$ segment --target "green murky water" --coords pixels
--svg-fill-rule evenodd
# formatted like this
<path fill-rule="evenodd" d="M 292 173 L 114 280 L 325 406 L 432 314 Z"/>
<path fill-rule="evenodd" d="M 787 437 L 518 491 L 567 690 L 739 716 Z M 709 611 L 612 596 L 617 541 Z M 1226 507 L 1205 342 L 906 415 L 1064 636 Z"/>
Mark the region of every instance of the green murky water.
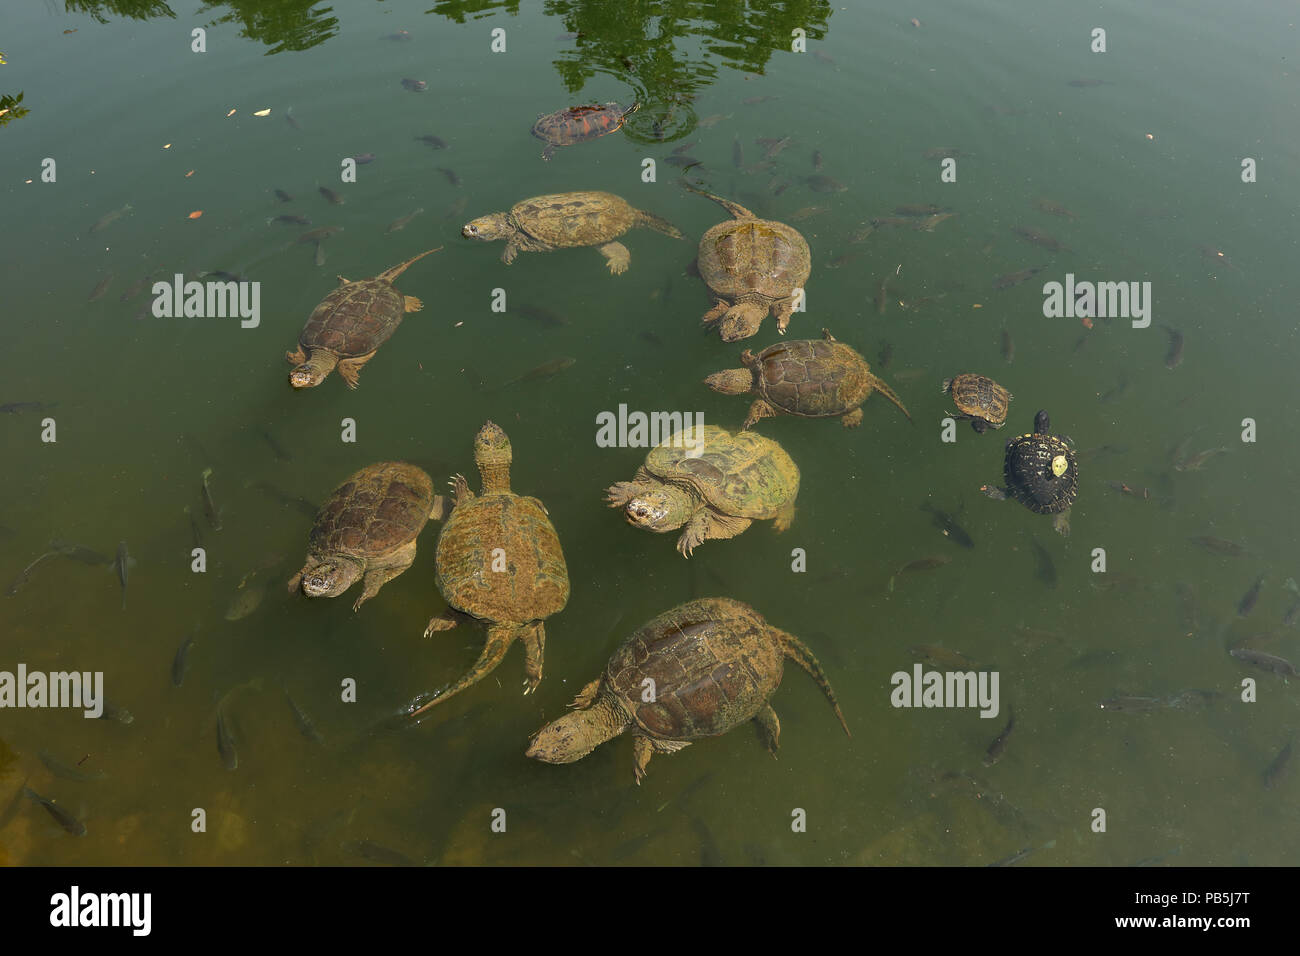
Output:
<path fill-rule="evenodd" d="M 1031 864 L 1127 865 L 1152 857 L 1188 864 L 1296 864 L 1295 768 L 1264 785 L 1263 773 L 1299 724 L 1297 687 L 1227 656 L 1240 643 L 1295 660 L 1300 647 L 1283 581 L 1295 575 L 1296 261 L 1295 15 L 1283 4 L 1190 4 L 1157 13 L 1112 3 L 1077 15 L 1026 2 L 874 6 L 551 3 L 205 4 L 201 10 L 123 2 L 14 7 L 0 36 L 0 95 L 17 96 L 0 129 L 0 401 L 52 404 L 1 416 L 0 572 L 8 581 L 61 537 L 110 554 L 124 538 L 134 559 L 125 611 L 111 570 L 52 558 L 0 606 L 0 669 L 104 671 L 107 696 L 135 716 L 129 725 L 52 710 L 0 710 L 3 804 L 23 781 L 84 819 L 88 834 L 73 839 L 32 802 L 1 818 L 0 860 L 12 863 L 252 864 L 365 862 L 365 840 L 425 863 L 990 863 L 1032 846 Z M 740 353 L 697 325 L 710 300 L 688 264 L 720 208 L 679 188 L 668 156 L 688 142 L 695 181 L 803 231 L 814 253 L 807 303 L 789 333 L 812 338 L 824 327 L 861 351 L 910 408 L 915 426 L 876 395 L 859 430 L 785 417 L 758 425 L 796 459 L 804 476 L 794 526 L 778 536 L 766 522 L 681 560 L 668 537 L 632 530 L 601 503 L 605 486 L 631 477 L 645 452 L 596 446 L 600 411 L 701 411 L 709 422 L 738 426 L 748 404 L 700 385 Z M 413 730 L 377 734 L 373 724 L 470 667 L 483 632 L 463 627 L 422 640 L 424 623 L 444 607 L 433 583 L 436 524 L 426 528 L 415 565 L 363 608 L 287 595 L 283 584 L 300 564 L 311 519 L 257 486 L 318 502 L 351 471 L 380 459 L 410 459 L 442 481 L 472 468 L 471 439 L 487 418 L 504 425 L 515 445 L 514 488 L 546 502 L 570 563 L 572 600 L 548 625 L 546 676 L 536 696 L 521 698 L 522 651 Z M 538 765 L 522 756 L 530 733 L 557 715 L 637 625 L 696 595 L 746 600 L 821 656 L 854 734 L 845 739 L 812 681 L 792 666 L 774 701 L 785 731 L 775 763 L 748 727 L 655 760 L 637 788 L 626 736 L 571 766 Z M 423 302 L 348 391 L 336 374 L 314 391 L 291 392 L 283 355 L 338 273 L 362 279 L 438 244 L 397 283 Z M 631 270 L 613 278 L 592 249 L 520 256 L 460 239 L 462 222 L 542 192 L 606 189 L 678 225 L 687 242 L 642 229 L 627 235 Z M 978 492 L 1000 478 L 1003 438 L 1027 430 L 1041 406 L 1084 453 L 1071 537 L 1057 537 L 1046 519 Z M 1001 675 L 1002 714 L 892 708 L 889 681 L 927 643 L 958 651 Z M 224 270 L 261 283 L 261 323 L 141 315 L 149 293 L 121 300 L 137 279 Z M 1043 317 L 1041 281 L 1150 281 L 1153 325 Z M 942 442 L 940 380 L 965 369 L 993 375 L 1015 394 L 1007 431 Z M 539 113 L 594 100 L 642 101 L 623 131 L 543 160 L 529 127 Z M 849 239 L 900 205 L 935 203 L 957 213 L 930 232 L 883 226 L 858 243 Z M 1108 714 L 1098 702 L 1121 695 L 1164 698 L 1213 691 L 1210 704 Z M 240 763 L 228 772 L 216 748 L 216 701 L 225 694 Z M 962 549 L 933 527 L 925 502 L 957 514 L 976 546 Z M 187 505 L 199 516 L 210 566 L 192 574 Z M 243 579 L 266 595 L 249 617 L 224 619 Z M 108 778 L 82 783 L 51 775 L 40 751 Z M 198 485 L 207 466 L 224 528 L 203 524 Z M 283 688 L 316 720 L 323 746 L 298 734 Z M 497 387 L 556 357 L 577 360 L 558 376 Z M 1249 554 L 1225 558 L 1190 543 L 1202 534 L 1242 543 Z M 1011 704 L 1016 725 L 999 762 L 982 766 Z M 901 564 L 934 554 L 951 563 L 886 583 Z M 297 234 L 332 224 L 321 267 Z M 1068 248 L 1055 254 L 1017 237 L 1015 226 L 1045 231 Z M 1225 445 L 1199 472 L 1172 467 L 1178 445 L 1184 456 Z M 169 679 L 175 650 L 197 635 L 183 686 Z M 1168 370 L 1165 324 L 1183 333 L 1186 360 Z M 1240 619 L 1237 604 L 1260 573 L 1268 575 L 1253 613 Z M 957 148 L 956 182 L 941 183 L 937 147 Z M 1034 280 L 998 292 L 993 277 L 1039 266 Z M 340 159 L 367 153 L 355 183 L 339 183 Z M 1038 575 L 1034 539 L 1051 555 L 1055 585 Z M 1105 27 L 1109 53 L 1089 53 L 1089 30 Z M 767 163 L 759 138 L 793 140 Z M 1257 703 L 1238 702 L 1245 676 L 1258 678 Z M 1259 183 L 1241 182 L 1242 158 L 1258 160 Z M 563 325 L 526 317 L 522 305 L 551 310 Z M 1107 481 L 1148 489 L 1149 499 L 1114 493 Z M 815 192 L 813 174 L 840 181 L 842 192 Z M 790 52 L 792 29 L 807 30 L 807 53 Z M 190 832 L 193 808 L 207 811 L 207 834 Z M 999 354 L 1003 328 L 1015 339 L 1014 363 Z M 1075 219 L 1043 213 L 1040 198 L 1065 206 Z M 1095 548 L 1105 548 L 1108 575 L 1091 573 Z M 642 181 L 643 159 L 658 160 L 657 183 Z M 339 702 L 344 680 L 357 682 L 357 703 Z M 792 549 L 806 550 L 807 572 L 792 573 Z M 356 420 L 356 442 L 340 441 L 342 419 Z M 749 346 L 777 340 L 770 319 Z M 311 228 L 267 221 L 301 214 Z M 512 311 L 490 309 L 499 288 Z"/>

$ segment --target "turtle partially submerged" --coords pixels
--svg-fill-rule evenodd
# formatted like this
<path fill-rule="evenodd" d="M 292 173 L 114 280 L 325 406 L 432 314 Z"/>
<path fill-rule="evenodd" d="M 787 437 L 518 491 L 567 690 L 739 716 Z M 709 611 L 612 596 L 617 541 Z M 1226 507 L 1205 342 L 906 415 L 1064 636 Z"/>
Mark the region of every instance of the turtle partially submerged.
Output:
<path fill-rule="evenodd" d="M 476 435 L 474 458 L 482 479 L 482 493 L 474 495 L 463 476 L 457 475 L 452 483 L 455 492 L 453 509 L 441 532 L 436 549 L 436 582 L 450 609 L 430 620 L 423 636 L 454 627 L 463 621 L 476 620 L 487 625 L 486 645 L 470 671 L 410 714 L 419 714 L 477 682 L 500 663 L 513 641 L 519 639 L 525 647 L 525 695 L 536 689 L 542 677 L 545 635 L 543 620 L 565 608 L 571 588 L 559 539 L 541 500 L 514 494 L 510 487 L 511 445 L 503 429 L 488 421 Z"/>
<path fill-rule="evenodd" d="M 962 373 L 943 381 L 941 390 L 946 393 L 950 392 L 958 410 L 956 417 L 970 420 L 973 429 L 978 433 L 982 433 L 990 427 L 999 429 L 1005 425 L 1009 403 L 1013 396 L 1003 386 L 984 376 L 972 373 Z"/>
<path fill-rule="evenodd" d="M 782 680 L 784 659 L 790 658 L 812 676 L 830 703 L 846 735 L 850 733 L 828 679 L 812 651 L 797 638 L 768 624 L 756 610 L 728 597 L 693 600 L 654 617 L 614 652 L 601 678 L 589 682 L 570 705 L 576 710 L 542 727 L 533 737 L 526 756 L 553 764 L 570 763 L 583 758 L 602 743 L 630 729 L 634 737 L 635 778 L 639 784 L 654 753 L 672 753 L 697 740 L 718 736 L 751 719 L 774 757 L 779 746 L 780 722 L 769 701 Z"/>
<path fill-rule="evenodd" d="M 356 388 L 360 370 L 374 355 L 378 348 L 395 332 L 405 313 L 422 310 L 423 303 L 415 296 L 403 296 L 391 283 L 414 262 L 442 248 L 438 247 L 420 254 L 370 279 L 354 281 L 338 276 L 341 284 L 317 305 L 300 333 L 297 351 L 285 353 L 287 360 L 296 365 L 288 378 L 294 389 L 313 387 L 321 383 L 336 366 L 349 388 Z"/>
<path fill-rule="evenodd" d="M 1005 487 L 982 486 L 981 490 L 990 497 L 997 499 L 1014 498 L 1035 513 L 1054 515 L 1053 528 L 1063 535 L 1069 535 L 1069 510 L 1078 493 L 1078 466 L 1072 443 L 1066 438 L 1050 434 L 1050 418 L 1044 409 L 1036 414 L 1034 432 L 1007 441 L 1004 465 Z"/>
<path fill-rule="evenodd" d="M 760 419 L 784 413 L 804 417 L 840 417 L 844 427 L 858 427 L 863 417 L 861 405 L 875 389 L 890 399 L 911 421 L 911 416 L 891 388 L 872 373 L 868 364 L 858 352 L 835 339 L 828 330 L 823 329 L 823 339 L 780 342 L 755 355 L 748 349 L 741 354 L 742 369 L 727 370 L 708 376 L 704 382 L 715 391 L 725 394 L 754 394 L 758 396 L 751 406 L 743 428 L 748 429 Z"/>
<path fill-rule="evenodd" d="M 617 102 L 609 102 L 602 105 L 596 104 L 573 107 L 540 116 L 532 129 L 532 134 L 548 144 L 540 155 L 549 162 L 558 146 L 568 146 L 594 139 L 620 129 L 628 116 L 640 107 L 639 102 L 624 110 Z"/>
<path fill-rule="evenodd" d="M 626 247 L 614 240 L 634 227 L 644 226 L 679 239 L 684 237 L 675 227 L 661 218 L 635 208 L 616 195 L 596 190 L 536 196 L 517 203 L 509 211 L 490 214 L 473 220 L 463 227 L 462 233 L 466 238 L 483 241 L 505 240 L 506 245 L 501 257 L 505 264 L 512 263 L 520 251 L 549 251 L 560 248 L 596 246 L 606 259 L 611 273 L 620 274 L 626 271 L 630 262 L 630 254 Z"/>
<path fill-rule="evenodd" d="M 381 462 L 359 470 L 336 488 L 320 509 L 310 533 L 307 558 L 301 570 L 287 583 L 290 594 L 300 589 L 309 597 L 336 597 L 364 577 L 364 589 L 352 607 L 354 611 L 380 591 L 383 584 L 405 571 L 415 560 L 417 538 L 430 517 L 441 517 L 446 501 L 433 493 L 432 480 L 421 468 L 403 462 Z"/>
<path fill-rule="evenodd" d="M 686 526 L 677 542 L 677 550 L 687 557 L 705 540 L 731 538 L 743 532 L 755 520 L 773 519 L 776 531 L 785 531 L 792 523 L 799 484 L 799 469 L 779 444 L 748 430 L 733 435 L 718 426 L 707 425 L 678 432 L 651 451 L 631 482 L 617 482 L 606 491 L 610 507 L 623 508 L 627 523 L 656 532 L 665 532 Z"/>
<path fill-rule="evenodd" d="M 744 206 L 687 185 L 688 190 L 705 196 L 722 205 L 734 218 L 711 227 L 700 240 L 698 260 L 699 272 L 711 291 L 716 305 L 702 317 L 706 325 L 717 323 L 722 340 L 732 342 L 754 335 L 769 312 L 775 315 L 779 332 L 784 335 L 794 308 L 796 290 L 802 290 L 811 271 L 811 255 L 807 242 L 797 230 L 783 223 L 759 218 Z"/>

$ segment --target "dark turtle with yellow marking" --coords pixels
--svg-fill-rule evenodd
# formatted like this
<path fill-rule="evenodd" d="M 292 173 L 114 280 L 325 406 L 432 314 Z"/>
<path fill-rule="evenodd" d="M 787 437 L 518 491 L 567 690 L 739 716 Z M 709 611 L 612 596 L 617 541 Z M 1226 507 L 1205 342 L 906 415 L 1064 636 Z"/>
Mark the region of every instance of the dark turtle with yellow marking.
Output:
<path fill-rule="evenodd" d="M 989 378 L 973 373 L 961 373 L 942 382 L 942 392 L 951 393 L 958 410 L 957 417 L 969 419 L 974 430 L 981 434 L 990 427 L 999 429 L 1005 425 L 1010 400 L 1014 397 L 1001 385 Z"/>
<path fill-rule="evenodd" d="M 880 391 L 910 419 L 910 415 L 892 389 L 872 373 L 868 364 L 858 352 L 835 339 L 828 330 L 823 329 L 823 339 L 780 342 L 765 349 L 756 356 L 748 349 L 741 354 L 743 368 L 723 371 L 706 377 L 705 384 L 723 394 L 755 394 L 759 396 L 752 404 L 742 428 L 747 429 L 761 419 L 783 413 L 804 417 L 840 417 L 844 427 L 858 427 L 863 417 L 861 406 L 873 391 Z"/>
<path fill-rule="evenodd" d="M 541 116 L 533 126 L 531 134 L 548 143 L 541 156 L 549 162 L 557 146 L 568 146 L 594 139 L 616 131 L 622 127 L 627 116 L 639 109 L 639 102 L 624 110 L 617 102 L 610 102 L 602 105 L 596 104 L 572 107 Z"/>
<path fill-rule="evenodd" d="M 1000 499 L 1013 498 L 1035 513 L 1054 515 L 1053 528 L 1063 535 L 1069 535 L 1069 510 L 1078 494 L 1078 464 L 1072 444 L 1067 438 L 1050 434 L 1050 420 L 1046 410 L 1040 410 L 1036 415 L 1033 433 L 1007 441 L 1004 465 L 1005 488 L 984 485 L 981 490 L 990 497 Z"/>
<path fill-rule="evenodd" d="M 456 626 L 464 620 L 477 620 L 487 625 L 486 644 L 472 670 L 410 714 L 419 714 L 477 682 L 500 663 L 513 641 L 519 639 L 525 647 L 525 695 L 536 689 L 542 677 L 545 636 L 543 620 L 565 608 L 571 586 L 560 542 L 544 505 L 536 498 L 517 495 L 510 488 L 511 445 L 503 429 L 488 421 L 476 436 L 474 458 L 482 479 L 482 492 L 476 496 L 459 474 L 452 482 L 455 493 L 453 509 L 440 534 L 436 550 L 436 582 L 450 610 L 429 620 L 424 636 Z"/>
<path fill-rule="evenodd" d="M 417 297 L 401 295 L 391 283 L 414 262 L 442 248 L 438 247 L 420 254 L 370 279 L 354 281 L 338 276 L 341 284 L 317 305 L 300 334 L 297 351 L 285 353 L 287 360 L 297 366 L 290 374 L 289 383 L 296 389 L 313 387 L 321 383 L 336 366 L 349 388 L 356 388 L 360 370 L 374 355 L 378 348 L 395 332 L 405 313 L 419 311 L 424 306 Z"/>
<path fill-rule="evenodd" d="M 630 729 L 634 737 L 635 777 L 639 784 L 654 753 L 672 753 L 699 739 L 718 736 L 751 719 L 774 757 L 779 744 L 780 723 L 769 702 L 782 680 L 784 659 L 788 656 L 813 677 L 829 701 L 846 735 L 850 733 L 827 677 L 812 651 L 794 636 L 768 624 L 754 608 L 729 598 L 706 598 L 687 602 L 654 618 L 638 630 L 614 652 L 602 677 L 587 684 L 571 705 L 576 710 L 543 727 L 534 735 L 526 756 L 549 763 L 570 763 L 582 758 L 604 742 Z"/>

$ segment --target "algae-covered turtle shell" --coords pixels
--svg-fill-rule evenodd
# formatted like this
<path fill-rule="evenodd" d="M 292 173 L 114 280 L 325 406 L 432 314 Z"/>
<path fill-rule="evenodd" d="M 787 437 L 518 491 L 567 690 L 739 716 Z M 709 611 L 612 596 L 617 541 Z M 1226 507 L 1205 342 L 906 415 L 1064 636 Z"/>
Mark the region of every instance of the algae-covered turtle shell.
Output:
<path fill-rule="evenodd" d="M 970 373 L 961 373 L 943 382 L 942 391 L 951 393 L 961 417 L 969 418 L 975 431 L 980 434 L 989 427 L 1000 428 L 1005 425 L 1011 395 L 1006 388 L 986 376 Z"/>
<path fill-rule="evenodd" d="M 754 519 L 775 518 L 797 495 L 800 479 L 798 467 L 780 445 L 769 439 L 751 432 L 732 434 L 717 426 L 705 425 L 700 443 L 690 448 L 685 441 L 667 441 L 651 450 L 644 466 L 650 474 L 659 478 L 687 483 L 713 508 L 725 514 Z"/>
<path fill-rule="evenodd" d="M 1035 432 L 1011 440 L 1007 443 L 1004 465 L 1004 476 L 1009 494 L 1032 511 L 1042 514 L 1055 514 L 1066 511 L 1078 495 L 1078 470 L 1076 457 L 1071 444 L 1063 438 L 1050 434 L 1050 419 L 1045 411 L 1039 411 L 1035 421 Z"/>

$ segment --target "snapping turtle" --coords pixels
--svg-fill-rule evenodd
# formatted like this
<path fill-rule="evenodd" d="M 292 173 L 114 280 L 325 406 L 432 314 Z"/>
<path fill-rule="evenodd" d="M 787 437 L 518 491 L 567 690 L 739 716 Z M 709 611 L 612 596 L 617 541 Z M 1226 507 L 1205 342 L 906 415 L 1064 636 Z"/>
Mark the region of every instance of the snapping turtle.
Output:
<path fill-rule="evenodd" d="M 476 619 L 488 625 L 485 647 L 470 671 L 410 714 L 417 715 L 477 682 L 500 663 L 516 638 L 525 645 L 525 695 L 535 690 L 542 677 L 545 635 L 543 620 L 565 608 L 570 590 L 567 568 L 558 537 L 541 500 L 512 493 L 509 478 L 513 450 L 503 429 L 488 421 L 476 435 L 474 458 L 482 479 L 482 492 L 475 497 L 461 474 L 454 477 L 454 507 L 440 534 L 436 550 L 436 582 L 450 609 L 430 620 L 423 636 L 454 627 L 462 621 Z"/>
<path fill-rule="evenodd" d="M 291 594 L 300 587 L 308 597 L 335 597 L 347 590 L 358 579 L 364 577 L 364 589 L 352 607 L 354 611 L 378 592 L 383 584 L 405 571 L 415 560 L 417 537 L 430 517 L 442 517 L 445 500 L 434 495 L 431 479 L 423 470 L 403 462 L 380 462 L 357 471 L 335 490 L 319 510 L 309 537 L 308 555 L 303 567 L 287 584 Z"/>
<path fill-rule="evenodd" d="M 708 376 L 704 382 L 715 391 L 725 394 L 753 393 L 759 396 L 751 406 L 743 426 L 746 430 L 761 419 L 784 413 L 804 417 L 823 417 L 840 416 L 844 427 L 856 427 L 861 424 L 863 413 L 860 406 L 875 389 L 889 398 L 911 421 L 910 415 L 892 389 L 870 372 L 869 365 L 859 353 L 835 339 L 828 330 L 823 329 L 823 340 L 798 340 L 778 343 L 765 349 L 756 356 L 747 348 L 741 355 L 742 369 L 731 369 Z"/>
<path fill-rule="evenodd" d="M 533 737 L 526 756 L 552 764 L 571 763 L 585 756 L 602 743 L 630 729 L 634 737 L 635 774 L 638 785 L 654 752 L 672 753 L 699 739 L 718 736 L 751 719 L 774 758 L 779 744 L 780 723 L 769 701 L 782 680 L 784 658 L 789 657 L 812 676 L 830 703 L 846 735 L 850 734 L 828 679 L 812 651 L 795 637 L 768 624 L 756 610 L 728 597 L 692 600 L 655 617 L 632 635 L 613 654 L 602 676 L 586 685 L 573 702 L 574 711 L 542 727 Z"/>
<path fill-rule="evenodd" d="M 517 203 L 507 212 L 490 214 L 473 220 L 463 227 L 462 233 L 466 238 L 484 241 L 505 240 L 506 245 L 501 257 L 503 263 L 510 264 L 520 251 L 549 251 L 559 248 L 598 246 L 612 274 L 622 274 L 630 264 L 630 254 L 626 247 L 614 240 L 634 227 L 645 226 L 679 239 L 684 237 L 675 227 L 661 218 L 635 208 L 616 195 L 596 190 L 536 196 Z"/>
<path fill-rule="evenodd" d="M 1053 526 L 1058 533 L 1069 535 L 1069 510 L 1078 493 L 1078 471 L 1076 455 L 1068 438 L 1050 434 L 1050 420 L 1046 410 L 1040 410 L 1036 415 L 1033 433 L 1007 441 L 1004 465 L 1005 488 L 983 485 L 981 489 L 987 496 L 996 499 L 1014 498 L 1035 513 L 1054 515 Z"/>
<path fill-rule="evenodd" d="M 981 434 L 990 427 L 1001 429 L 1005 424 L 1009 403 L 1013 397 L 1005 387 L 984 376 L 972 373 L 962 373 L 943 381 L 941 390 L 946 393 L 950 392 L 958 410 L 956 417 L 970 420 L 973 430 Z"/>
<path fill-rule="evenodd" d="M 438 247 L 420 254 L 370 279 L 351 281 L 338 275 L 341 285 L 328 295 L 316 306 L 299 336 L 297 351 L 285 353 L 287 360 L 298 366 L 290 373 L 289 382 L 295 388 L 313 387 L 321 383 L 336 366 L 349 388 L 356 388 L 360 370 L 374 355 L 376 351 L 396 330 L 406 312 L 419 311 L 424 306 L 417 297 L 403 295 L 393 288 L 392 282 L 414 262 L 442 248 Z"/>
<path fill-rule="evenodd" d="M 774 519 L 775 530 L 784 531 L 791 525 L 799 483 L 799 469 L 779 444 L 754 432 L 742 431 L 733 435 L 718 426 L 704 425 L 682 430 L 651 450 L 631 482 L 617 482 L 606 491 L 610 507 L 624 508 L 627 523 L 661 533 L 686 526 L 677 543 L 677 550 L 687 557 L 705 540 L 731 538 L 743 532 L 755 520 Z"/>
<path fill-rule="evenodd" d="M 718 323 L 721 339 L 732 342 L 754 335 L 769 311 L 775 315 L 779 333 L 784 334 L 794 310 L 796 289 L 801 291 L 810 273 L 811 259 L 808 244 L 798 231 L 783 223 L 761 219 L 743 206 L 687 185 L 689 190 L 712 199 L 730 212 L 734 218 L 711 227 L 699 241 L 698 269 L 717 303 L 703 318 L 704 324 Z"/>
<path fill-rule="evenodd" d="M 572 107 L 541 116 L 532 128 L 532 134 L 548 143 L 541 155 L 543 160 L 550 161 L 557 146 L 567 146 L 591 140 L 616 131 L 622 127 L 627 116 L 639 109 L 639 102 L 624 110 L 617 102 L 610 102 L 603 105 L 596 104 Z"/>

